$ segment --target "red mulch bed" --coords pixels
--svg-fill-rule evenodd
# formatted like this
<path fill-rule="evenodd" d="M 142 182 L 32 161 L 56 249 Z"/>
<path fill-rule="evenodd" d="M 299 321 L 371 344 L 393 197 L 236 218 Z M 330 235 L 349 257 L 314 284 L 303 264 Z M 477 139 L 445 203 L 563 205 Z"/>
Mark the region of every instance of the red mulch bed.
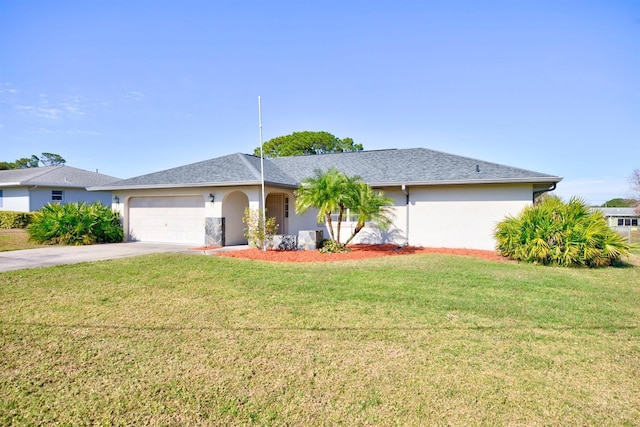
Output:
<path fill-rule="evenodd" d="M 465 249 L 433 248 L 415 247 L 409 246 L 398 249 L 397 245 L 390 244 L 378 245 L 372 245 L 361 244 L 348 246 L 352 250 L 347 253 L 336 253 L 332 254 L 322 253 L 318 251 L 294 251 L 272 250 L 265 251 L 255 248 L 244 250 L 214 253 L 215 256 L 221 256 L 248 259 L 281 262 L 321 262 L 351 260 L 371 258 L 387 256 L 395 256 L 411 254 L 430 253 L 437 253 L 470 256 L 495 261 L 507 261 L 507 259 L 498 255 L 496 251 Z"/>

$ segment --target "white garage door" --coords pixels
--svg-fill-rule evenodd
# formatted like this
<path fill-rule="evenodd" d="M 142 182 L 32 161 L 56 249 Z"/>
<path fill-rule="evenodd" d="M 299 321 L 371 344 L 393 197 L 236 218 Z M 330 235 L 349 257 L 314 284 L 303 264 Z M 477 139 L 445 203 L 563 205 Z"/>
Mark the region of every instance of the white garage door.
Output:
<path fill-rule="evenodd" d="M 129 200 L 129 238 L 136 241 L 166 243 L 204 245 L 205 235 L 204 217 L 205 213 L 205 203 L 203 198 L 199 196 L 192 196 L 188 197 L 134 197 Z"/>

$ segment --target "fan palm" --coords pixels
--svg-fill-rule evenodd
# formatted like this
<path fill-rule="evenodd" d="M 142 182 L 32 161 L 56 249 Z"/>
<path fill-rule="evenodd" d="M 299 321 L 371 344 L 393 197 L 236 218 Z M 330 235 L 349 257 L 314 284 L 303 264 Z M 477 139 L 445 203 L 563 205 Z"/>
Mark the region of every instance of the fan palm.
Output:
<path fill-rule="evenodd" d="M 497 225 L 495 233 L 498 251 L 503 255 L 518 260 L 549 265 L 599 267 L 609 265 L 628 254 L 630 247 L 618 233 L 609 228 L 601 212 L 591 211 L 581 199 L 573 198 L 566 204 L 559 197 L 549 196 L 539 203 L 525 208 L 518 217 L 508 217 Z"/>

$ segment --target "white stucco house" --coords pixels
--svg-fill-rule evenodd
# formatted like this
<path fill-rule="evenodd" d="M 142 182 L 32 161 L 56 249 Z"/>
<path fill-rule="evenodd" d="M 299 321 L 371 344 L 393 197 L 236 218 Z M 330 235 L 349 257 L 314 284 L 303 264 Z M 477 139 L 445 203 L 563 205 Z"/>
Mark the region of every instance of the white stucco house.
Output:
<path fill-rule="evenodd" d="M 367 151 L 264 159 L 264 179 L 267 216 L 276 217 L 281 234 L 295 235 L 302 230 L 321 230 L 328 236 L 325 225 L 316 223 L 316 211 L 296 215 L 294 191 L 305 178 L 313 176 L 316 169 L 325 171 L 333 166 L 349 175 L 358 175 L 375 189 L 379 189 L 394 200 L 395 221 L 392 228 L 382 231 L 369 226 L 362 230 L 354 242 L 367 243 L 393 243 L 430 247 L 493 249 L 495 245 L 493 234 L 494 226 L 507 215 L 516 215 L 538 195 L 554 189 L 561 177 L 512 167 L 422 148 Z M 113 192 L 113 209 L 121 211 L 125 235 L 131 240 L 198 245 L 238 245 L 247 243 L 243 230 L 242 216 L 245 208 L 262 209 L 261 159 L 252 155 L 237 153 L 230 155 L 93 187 L 89 190 Z M 348 236 L 354 224 L 348 221 L 343 224 L 343 236 Z"/>
<path fill-rule="evenodd" d="M 107 184 L 121 179 L 118 178 L 64 165 L 6 170 L 0 170 L 0 210 L 8 211 L 25 212 L 37 211 L 48 203 L 66 203 L 83 201 L 88 203 L 99 202 L 108 206 L 112 203 L 110 190 L 88 192 L 87 187 Z"/>
<path fill-rule="evenodd" d="M 638 230 L 638 224 L 640 220 L 640 216 L 633 207 L 616 207 L 612 208 L 608 207 L 593 207 L 592 209 L 601 211 L 610 227 L 617 230 L 629 229 L 634 230 Z"/>

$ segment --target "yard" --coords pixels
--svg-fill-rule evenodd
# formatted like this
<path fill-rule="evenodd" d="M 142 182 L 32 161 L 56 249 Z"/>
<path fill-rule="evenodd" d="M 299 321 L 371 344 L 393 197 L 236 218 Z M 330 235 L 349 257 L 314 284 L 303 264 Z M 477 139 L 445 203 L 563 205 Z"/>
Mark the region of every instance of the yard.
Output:
<path fill-rule="evenodd" d="M 247 425 L 640 425 L 640 286 L 640 268 L 631 266 L 593 270 L 551 268 L 440 254 L 422 254 L 342 262 L 294 264 L 175 254 L 167 254 L 0 274 L 0 345 L 0 425 L 56 424 Z"/>
<path fill-rule="evenodd" d="M 15 250 L 36 248 L 41 246 L 40 244 L 30 241 L 26 230 L 20 229 L 0 229 L 0 252 L 5 251 L 11 251 Z"/>

